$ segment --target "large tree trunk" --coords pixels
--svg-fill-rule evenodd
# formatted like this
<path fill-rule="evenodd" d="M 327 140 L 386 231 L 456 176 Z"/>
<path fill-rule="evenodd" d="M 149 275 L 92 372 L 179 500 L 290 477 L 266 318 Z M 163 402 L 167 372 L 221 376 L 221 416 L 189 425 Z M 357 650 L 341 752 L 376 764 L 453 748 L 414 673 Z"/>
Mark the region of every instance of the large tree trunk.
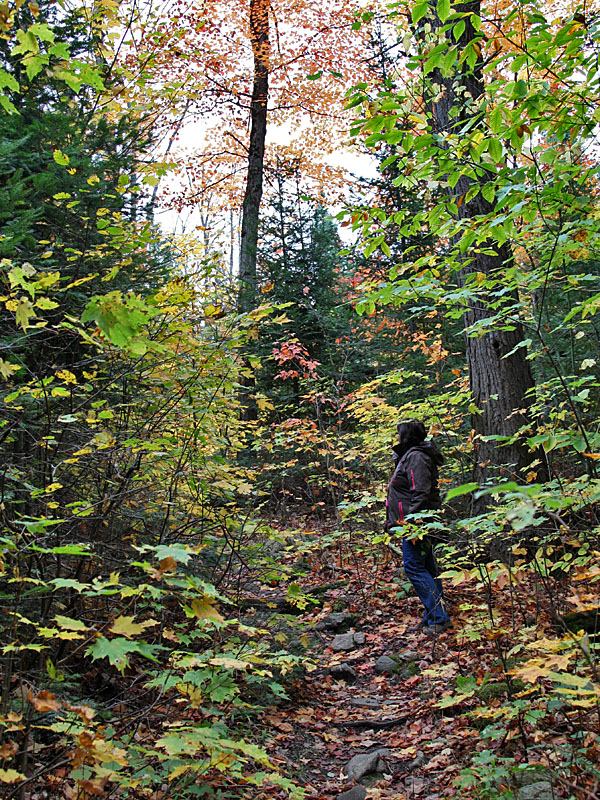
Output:
<path fill-rule="evenodd" d="M 528 420 L 532 396 L 528 393 L 534 386 L 526 349 L 522 347 L 515 348 L 524 338 L 521 322 L 513 316 L 510 325 L 487 332 L 480 336 L 466 336 L 466 351 L 472 396 L 479 412 L 472 415 L 472 426 L 476 435 L 476 450 L 475 479 L 480 482 L 491 476 L 521 477 L 537 455 L 530 452 L 522 439 L 508 446 L 484 439 L 488 436 L 513 436 Z M 437 68 L 432 74 L 432 82 L 443 89 L 429 105 L 435 131 L 441 133 L 457 131 L 477 113 L 481 113 L 477 100 L 485 91 L 481 61 L 471 69 L 465 63 L 450 77 L 444 77 Z M 487 241 L 486 249 L 495 251 L 495 255 L 468 251 L 469 263 L 463 272 L 480 272 L 487 278 L 500 277 L 513 263 L 513 253 L 509 246 Z M 458 219 L 470 219 L 493 213 L 495 207 L 479 193 L 471 201 L 458 204 Z M 493 315 L 484 289 L 477 299 L 472 299 L 464 317 L 465 329 Z M 458 42 L 461 50 L 477 36 L 469 17 L 465 17 L 466 27 Z M 474 184 L 473 178 L 461 176 L 453 191 L 462 199 Z M 479 0 L 453 6 L 453 11 L 479 13 Z M 426 18 L 434 31 L 443 27 L 434 6 L 430 6 L 430 12 Z M 545 464 L 538 471 L 538 478 L 545 478 Z M 516 299 L 513 295 L 505 301 L 512 304 Z M 459 272 L 458 277 L 461 283 L 465 273 Z M 486 177 L 481 177 L 480 184 L 486 184 Z"/>
<path fill-rule="evenodd" d="M 242 209 L 241 238 L 239 271 L 240 285 L 238 300 L 238 310 L 243 313 L 252 308 L 256 297 L 256 264 L 260 205 L 262 197 L 265 143 L 266 134 L 270 45 L 269 38 L 269 22 L 270 0 L 250 0 L 250 32 L 254 63 L 254 75 L 251 105 L 251 126 L 246 187 Z"/>

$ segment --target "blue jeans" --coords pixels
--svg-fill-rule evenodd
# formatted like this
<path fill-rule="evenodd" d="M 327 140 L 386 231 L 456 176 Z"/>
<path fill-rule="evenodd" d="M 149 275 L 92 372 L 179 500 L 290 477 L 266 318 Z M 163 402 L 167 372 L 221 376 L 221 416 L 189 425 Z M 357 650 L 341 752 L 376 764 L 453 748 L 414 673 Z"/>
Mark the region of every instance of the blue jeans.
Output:
<path fill-rule="evenodd" d="M 442 583 L 439 578 L 432 544 L 426 539 L 413 543 L 404 538 L 402 547 L 403 555 L 403 565 L 406 576 L 411 582 L 425 609 L 423 619 L 425 625 L 442 624 L 448 621 L 449 617 L 444 602 Z"/>

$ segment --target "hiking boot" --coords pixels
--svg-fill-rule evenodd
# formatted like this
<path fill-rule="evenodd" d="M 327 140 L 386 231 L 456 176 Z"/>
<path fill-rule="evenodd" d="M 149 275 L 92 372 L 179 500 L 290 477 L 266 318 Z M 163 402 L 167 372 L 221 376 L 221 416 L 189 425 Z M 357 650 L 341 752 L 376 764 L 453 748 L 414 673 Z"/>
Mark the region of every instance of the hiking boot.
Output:
<path fill-rule="evenodd" d="M 430 635 L 435 635 L 439 634 L 452 627 L 452 621 L 448 620 L 443 623 L 435 623 L 424 627 L 424 631 Z"/>
<path fill-rule="evenodd" d="M 417 632 L 422 630 L 427 627 L 427 623 L 422 620 L 418 623 L 412 625 L 407 628 L 407 632 Z"/>

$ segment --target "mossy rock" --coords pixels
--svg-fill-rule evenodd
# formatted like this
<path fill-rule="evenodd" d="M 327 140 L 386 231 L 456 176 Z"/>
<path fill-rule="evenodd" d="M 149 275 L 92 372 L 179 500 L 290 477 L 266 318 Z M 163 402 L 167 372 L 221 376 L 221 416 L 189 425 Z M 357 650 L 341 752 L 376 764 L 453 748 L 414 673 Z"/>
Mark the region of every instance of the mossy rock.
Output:
<path fill-rule="evenodd" d="M 488 702 L 492 699 L 500 698 L 509 694 L 509 682 L 505 681 L 488 682 L 483 684 L 477 691 L 478 698 L 483 702 Z M 511 689 L 513 694 L 518 693 L 524 690 L 525 684 L 519 679 L 514 679 L 511 683 Z"/>
<path fill-rule="evenodd" d="M 420 673 L 420 670 L 417 663 L 413 661 L 404 663 L 400 668 L 399 672 L 403 673 L 403 677 L 412 677 Z"/>

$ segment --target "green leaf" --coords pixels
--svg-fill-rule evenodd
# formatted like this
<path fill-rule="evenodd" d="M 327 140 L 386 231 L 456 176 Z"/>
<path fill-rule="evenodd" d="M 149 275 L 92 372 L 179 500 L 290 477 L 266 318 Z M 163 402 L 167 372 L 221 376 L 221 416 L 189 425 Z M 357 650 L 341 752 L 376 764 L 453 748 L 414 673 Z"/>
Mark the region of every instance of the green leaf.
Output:
<path fill-rule="evenodd" d="M 48 54 L 54 56 L 62 60 L 67 61 L 70 56 L 70 52 L 69 48 L 67 44 L 63 42 L 58 42 L 48 49 Z"/>
<path fill-rule="evenodd" d="M 497 163 L 502 160 L 503 152 L 503 148 L 502 144 L 499 139 L 493 138 L 488 139 L 488 151 L 492 159 Z"/>
<path fill-rule="evenodd" d="M 19 114 L 18 110 L 6 95 L 0 94 L 0 105 L 7 113 L 12 114 Z"/>
<path fill-rule="evenodd" d="M 81 87 L 83 82 L 72 71 L 66 70 L 60 70 L 56 75 L 57 78 L 64 81 L 75 93 L 78 93 Z"/>
<path fill-rule="evenodd" d="M 101 635 L 86 651 L 86 655 L 91 656 L 93 660 L 97 660 L 105 658 L 122 673 L 130 664 L 129 655 L 133 653 L 139 653 L 140 649 L 139 644 L 122 637 L 116 637 L 110 640 Z"/>
<path fill-rule="evenodd" d="M 89 585 L 80 582 L 74 579 L 56 578 L 49 582 L 57 588 L 68 588 L 73 590 L 79 592 L 89 589 Z"/>
<path fill-rule="evenodd" d="M 83 631 L 87 630 L 87 626 L 79 620 L 57 614 L 54 619 L 55 619 L 59 627 L 67 630 L 76 631 Z"/>
<path fill-rule="evenodd" d="M 47 42 L 54 43 L 55 37 L 55 33 L 46 24 L 40 23 L 35 23 L 29 27 L 29 31 L 36 35 L 40 40 Z"/>
<path fill-rule="evenodd" d="M 426 3 L 421 3 L 414 6 L 411 13 L 412 20 L 414 24 L 418 23 L 427 13 L 429 8 L 427 1 Z"/>
<path fill-rule="evenodd" d="M 24 31 L 21 29 L 17 29 L 16 34 L 19 44 L 14 47 L 11 52 L 12 55 L 25 55 L 30 52 L 36 54 L 39 52 L 39 46 L 38 41 L 35 36 L 30 30 Z"/>
<path fill-rule="evenodd" d="M 479 488 L 479 484 L 475 483 L 466 483 L 452 489 L 447 493 L 446 500 L 447 502 L 455 497 L 464 495 L 473 492 Z"/>
<path fill-rule="evenodd" d="M 16 79 L 5 70 L 0 67 L 0 89 L 7 88 L 18 93 L 20 88 L 18 83 Z"/>
<path fill-rule="evenodd" d="M 464 20 L 460 20 L 460 21 L 456 23 L 453 29 L 453 34 L 455 41 L 459 41 L 463 34 L 465 30 L 466 24 Z"/>
<path fill-rule="evenodd" d="M 493 203 L 495 196 L 495 187 L 493 183 L 486 183 L 482 188 L 481 192 L 483 196 L 488 202 Z"/>
<path fill-rule="evenodd" d="M 442 22 L 446 21 L 450 14 L 450 0 L 438 0 L 437 5 L 437 12 L 439 17 Z"/>
<path fill-rule="evenodd" d="M 36 55 L 24 59 L 24 62 L 27 76 L 30 81 L 42 71 L 43 67 L 49 63 L 48 57 L 44 55 Z"/>

